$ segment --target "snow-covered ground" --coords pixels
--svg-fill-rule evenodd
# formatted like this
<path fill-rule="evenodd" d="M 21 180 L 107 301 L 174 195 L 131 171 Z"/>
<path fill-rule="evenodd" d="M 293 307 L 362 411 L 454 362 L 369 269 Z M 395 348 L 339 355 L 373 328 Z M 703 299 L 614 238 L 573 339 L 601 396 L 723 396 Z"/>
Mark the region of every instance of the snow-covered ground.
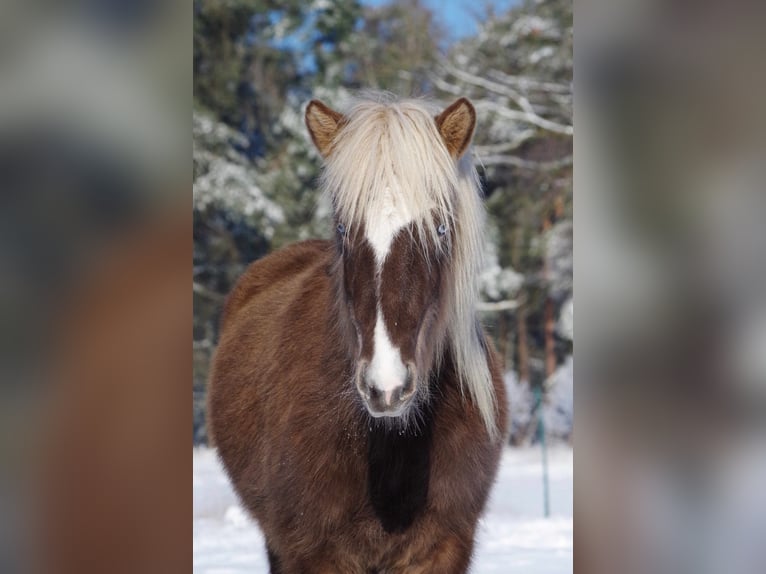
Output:
<path fill-rule="evenodd" d="M 506 450 L 496 485 L 486 513 L 481 524 L 471 573 L 476 574 L 564 574 L 572 572 L 573 542 L 573 455 L 571 449 L 559 447 L 549 451 L 549 466 L 551 518 L 543 518 L 543 498 L 541 456 L 539 448 Z M 257 526 L 240 507 L 214 452 L 208 449 L 195 449 L 193 466 L 194 512 L 193 538 L 194 572 L 200 574 L 258 574 L 269 572 L 262 537 Z"/>

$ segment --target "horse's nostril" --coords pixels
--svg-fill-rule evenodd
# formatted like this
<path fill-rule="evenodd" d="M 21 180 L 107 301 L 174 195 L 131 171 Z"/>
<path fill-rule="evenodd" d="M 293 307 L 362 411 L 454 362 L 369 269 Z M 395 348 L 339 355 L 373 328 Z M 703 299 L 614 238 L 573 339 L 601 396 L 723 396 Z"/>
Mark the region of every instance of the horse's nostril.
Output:
<path fill-rule="evenodd" d="M 360 391 L 368 409 L 371 414 L 376 417 L 396 417 L 401 415 L 415 393 L 415 389 L 414 382 L 408 381 L 404 384 L 383 389 L 369 384 L 365 381 L 360 387 Z"/>
<path fill-rule="evenodd" d="M 357 388 L 369 412 L 375 417 L 398 417 L 403 413 L 415 393 L 416 387 L 413 367 L 409 367 L 401 380 L 390 376 L 380 380 L 376 379 L 366 363 L 359 365 L 357 384 Z"/>

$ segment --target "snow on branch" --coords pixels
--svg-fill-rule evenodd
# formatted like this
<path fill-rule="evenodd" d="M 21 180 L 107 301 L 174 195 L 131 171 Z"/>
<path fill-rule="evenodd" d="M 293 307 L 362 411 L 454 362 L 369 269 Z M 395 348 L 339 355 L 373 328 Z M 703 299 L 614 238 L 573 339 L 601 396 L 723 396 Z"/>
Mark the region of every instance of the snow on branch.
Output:
<path fill-rule="evenodd" d="M 516 90 L 511 88 L 459 69 L 451 65 L 448 61 L 444 60 L 441 65 L 448 74 L 462 81 L 485 89 L 492 92 L 509 97 L 523 110 L 532 115 L 536 115 L 532 106 L 528 99 Z"/>
<path fill-rule="evenodd" d="M 521 121 L 531 124 L 551 132 L 570 136 L 574 134 L 572 125 L 566 125 L 543 118 L 535 113 L 530 113 L 523 111 L 508 108 L 492 101 L 482 99 L 474 102 L 476 107 L 490 110 L 510 120 Z"/>
<path fill-rule="evenodd" d="M 543 82 L 531 78 L 520 76 L 513 76 L 497 70 L 487 70 L 487 76 L 500 83 L 516 87 L 523 90 L 530 91 L 538 91 L 569 96 L 572 94 L 571 86 L 567 85 L 550 82 Z"/>
<path fill-rule="evenodd" d="M 515 310 L 521 305 L 522 301 L 515 299 L 513 300 L 509 300 L 494 302 L 486 302 L 482 301 L 477 304 L 477 310 L 481 312 L 494 312 L 511 310 Z"/>
<path fill-rule="evenodd" d="M 489 156 L 481 157 L 481 162 L 484 166 L 499 165 L 508 165 L 524 169 L 539 171 L 555 171 L 572 165 L 573 161 L 573 156 L 569 155 L 560 159 L 549 161 L 535 161 L 522 159 L 516 156 L 506 155 Z"/>
<path fill-rule="evenodd" d="M 524 143 L 533 137 L 536 132 L 530 129 L 528 129 L 521 132 L 511 140 L 507 142 L 497 144 L 481 145 L 477 145 L 473 146 L 474 151 L 480 156 L 485 156 L 513 151 L 517 149 Z"/>

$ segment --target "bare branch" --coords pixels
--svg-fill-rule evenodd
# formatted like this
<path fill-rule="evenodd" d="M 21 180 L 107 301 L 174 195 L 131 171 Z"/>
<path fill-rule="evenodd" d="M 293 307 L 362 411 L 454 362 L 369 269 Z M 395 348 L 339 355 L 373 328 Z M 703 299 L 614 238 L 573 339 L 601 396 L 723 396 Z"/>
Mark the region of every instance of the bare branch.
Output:
<path fill-rule="evenodd" d="M 517 309 L 523 302 L 519 300 L 504 300 L 506 301 L 492 302 L 479 302 L 477 305 L 477 310 L 481 312 L 495 312 L 513 310 Z"/>
<path fill-rule="evenodd" d="M 452 94 L 456 96 L 460 96 L 465 95 L 464 90 L 458 86 L 445 81 L 444 79 L 435 74 L 431 73 L 429 76 L 432 82 L 441 90 L 448 93 Z"/>
<path fill-rule="evenodd" d="M 538 90 L 543 92 L 567 95 L 571 96 L 572 91 L 570 85 L 560 84 L 549 82 L 542 82 L 531 78 L 519 76 L 512 76 L 497 70 L 488 70 L 487 75 L 494 80 L 510 86 L 514 86 L 523 90 Z"/>
<path fill-rule="evenodd" d="M 565 135 L 573 135 L 573 127 L 570 125 L 564 125 L 541 117 L 535 114 L 531 114 L 517 110 L 509 109 L 494 102 L 486 100 L 479 100 L 474 103 L 477 108 L 482 108 L 489 109 L 504 117 L 513 120 L 526 122 L 555 133 L 559 133 Z"/>
<path fill-rule="evenodd" d="M 225 295 L 216 292 L 211 290 L 199 283 L 193 280 L 193 292 L 205 297 L 214 301 L 223 302 L 225 299 Z"/>
<path fill-rule="evenodd" d="M 475 145 L 473 148 L 476 153 L 480 155 L 485 155 L 500 154 L 514 150 L 521 146 L 525 142 L 535 136 L 535 130 L 528 129 L 523 131 L 511 141 L 503 143 L 491 145 Z"/>
<path fill-rule="evenodd" d="M 485 166 L 498 165 L 509 165 L 524 169 L 539 171 L 555 171 L 562 168 L 571 166 L 573 162 L 573 158 L 571 155 L 557 160 L 539 162 L 522 159 L 516 156 L 504 155 L 494 155 L 496 156 L 479 157 L 480 164 Z"/>
<path fill-rule="evenodd" d="M 509 97 L 523 110 L 530 115 L 537 115 L 528 99 L 517 91 L 507 86 L 486 79 L 464 71 L 454 67 L 448 61 L 444 60 L 441 65 L 449 74 L 467 83 L 482 87 L 489 91 Z"/>

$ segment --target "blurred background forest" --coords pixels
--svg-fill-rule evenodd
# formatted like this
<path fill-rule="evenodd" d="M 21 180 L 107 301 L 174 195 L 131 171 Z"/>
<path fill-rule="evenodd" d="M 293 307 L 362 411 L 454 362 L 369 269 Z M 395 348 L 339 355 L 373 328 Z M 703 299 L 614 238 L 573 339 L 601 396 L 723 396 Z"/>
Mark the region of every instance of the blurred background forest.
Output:
<path fill-rule="evenodd" d="M 359 1 L 355 0 L 194 0 L 193 218 L 194 364 L 193 397 L 195 444 L 206 443 L 205 394 L 208 366 L 217 341 L 218 318 L 224 298 L 248 263 L 294 240 L 330 236 L 329 210 L 319 202 L 316 183 L 321 164 L 303 125 L 303 108 L 314 97 L 341 111 L 354 94 L 368 89 L 389 91 L 400 96 L 426 96 L 446 103 L 465 95 L 476 105 L 478 120 L 473 151 L 483 182 L 488 213 L 486 269 L 481 278 L 484 302 L 479 311 L 504 360 L 512 414 L 512 444 L 523 444 L 537 439 L 537 405 L 549 436 L 571 441 L 573 412 L 572 193 L 572 72 L 573 68 L 572 5 L 570 0 L 529 0 L 464 4 L 459 14 L 428 0 Z"/>

